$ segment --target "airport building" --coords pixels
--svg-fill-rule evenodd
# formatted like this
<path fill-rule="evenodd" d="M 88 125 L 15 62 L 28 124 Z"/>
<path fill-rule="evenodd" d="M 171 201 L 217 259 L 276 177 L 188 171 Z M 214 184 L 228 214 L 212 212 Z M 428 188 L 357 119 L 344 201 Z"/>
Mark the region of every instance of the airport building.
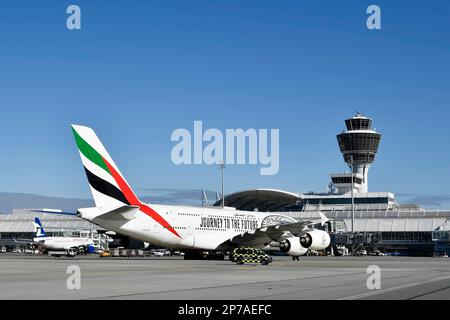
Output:
<path fill-rule="evenodd" d="M 24 240 L 32 240 L 35 236 L 35 228 L 34 223 L 35 217 L 40 219 L 46 232 L 49 237 L 58 237 L 69 236 L 74 237 L 89 238 L 93 239 L 95 248 L 104 249 L 108 247 L 108 238 L 104 233 L 105 230 L 98 226 L 72 215 L 62 214 L 58 210 L 40 209 L 16 209 L 10 214 L 0 214 L 0 246 L 10 249 L 18 248 L 23 249 L 28 248 L 29 244 Z M 44 213 L 41 211 L 54 211 L 54 213 Z"/>
<path fill-rule="evenodd" d="M 280 212 L 297 219 L 309 219 L 318 217 L 318 211 L 322 212 L 332 221 L 328 227 L 333 232 L 332 237 L 334 245 L 344 245 L 355 248 L 362 247 L 408 255 L 424 255 L 443 254 L 449 251 L 450 237 L 450 211 L 425 210 L 417 205 L 403 205 L 396 202 L 394 194 L 389 192 L 369 192 L 368 172 L 375 159 L 382 136 L 372 128 L 372 120 L 359 113 L 345 121 L 346 130 L 336 137 L 345 162 L 349 165 L 350 172 L 330 174 L 331 180 L 328 193 L 296 193 L 280 190 L 260 189 L 237 192 L 224 197 L 226 205 L 241 210 L 268 212 Z M 214 205 L 222 205 L 220 200 Z"/>

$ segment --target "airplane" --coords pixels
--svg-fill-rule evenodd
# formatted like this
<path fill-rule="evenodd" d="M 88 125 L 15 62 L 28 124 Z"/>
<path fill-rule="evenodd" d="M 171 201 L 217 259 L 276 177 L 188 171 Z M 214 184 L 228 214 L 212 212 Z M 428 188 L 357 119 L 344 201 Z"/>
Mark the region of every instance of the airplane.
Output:
<path fill-rule="evenodd" d="M 35 227 L 35 237 L 33 240 L 34 243 L 38 245 L 38 246 L 47 250 L 63 250 L 85 248 L 94 248 L 94 243 L 92 239 L 76 237 L 48 237 L 43 227 L 39 218 L 35 217 L 34 223 Z"/>
<path fill-rule="evenodd" d="M 300 256 L 306 254 L 308 250 L 324 250 L 330 245 L 329 233 L 312 227 L 318 224 L 324 225 L 329 220 L 319 211 L 320 219 L 314 220 L 298 221 L 290 217 L 279 214 L 236 210 L 230 207 L 202 207 L 171 205 L 147 204 L 140 201 L 93 130 L 86 126 L 72 125 L 72 130 L 96 207 L 77 209 L 77 215 L 81 218 L 107 229 L 153 245 L 175 250 L 186 251 L 185 259 L 196 257 L 195 252 L 226 252 L 241 246 L 263 248 L 275 242 L 283 253 L 293 256 Z"/>

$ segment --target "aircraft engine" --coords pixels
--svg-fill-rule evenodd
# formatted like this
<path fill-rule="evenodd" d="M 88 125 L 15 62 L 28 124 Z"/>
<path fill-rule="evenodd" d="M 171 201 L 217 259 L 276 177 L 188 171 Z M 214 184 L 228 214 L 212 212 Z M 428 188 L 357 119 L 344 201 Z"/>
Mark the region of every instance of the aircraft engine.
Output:
<path fill-rule="evenodd" d="M 300 256 L 305 254 L 309 250 L 308 249 L 301 246 L 300 241 L 301 239 L 298 237 L 291 237 L 284 240 L 284 241 L 280 243 L 280 250 L 285 253 L 292 256 Z"/>
<path fill-rule="evenodd" d="M 328 233 L 324 231 L 320 230 L 313 230 L 308 232 L 300 237 L 300 243 L 303 248 L 314 250 L 323 250 L 327 248 L 330 244 L 330 237 Z"/>

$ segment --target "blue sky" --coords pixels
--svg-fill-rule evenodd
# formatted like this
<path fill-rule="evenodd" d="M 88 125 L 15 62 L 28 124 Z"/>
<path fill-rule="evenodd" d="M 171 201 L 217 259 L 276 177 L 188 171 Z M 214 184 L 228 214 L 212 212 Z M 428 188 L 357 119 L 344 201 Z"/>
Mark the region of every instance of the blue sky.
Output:
<path fill-rule="evenodd" d="M 226 171 L 227 191 L 261 187 L 281 188 L 293 191 L 324 191 L 329 181 L 328 173 L 347 170 L 336 143 L 336 134 L 344 129 L 344 120 L 358 110 L 373 118 L 375 126 L 383 135 L 378 157 L 370 172 L 370 189 L 409 195 L 444 197 L 449 194 L 450 168 L 450 3 L 446 1 L 125 1 L 75 0 L 17 1 L 0 4 L 0 99 L 1 121 L 0 191 L 33 193 L 87 199 L 90 195 L 69 126 L 71 122 L 94 127 L 130 184 L 138 190 L 153 189 L 220 189 L 218 167 L 202 166 L 175 166 L 170 159 L 172 131 L 177 128 L 192 129 L 194 120 L 202 120 L 206 128 L 280 128 L 280 172 L 274 176 L 260 176 L 258 166 L 229 166 Z M 367 6 L 378 3 L 382 11 L 382 31 L 369 31 L 365 26 Z M 74 3 L 82 9 L 82 31 L 66 30 L 66 7 Z"/>

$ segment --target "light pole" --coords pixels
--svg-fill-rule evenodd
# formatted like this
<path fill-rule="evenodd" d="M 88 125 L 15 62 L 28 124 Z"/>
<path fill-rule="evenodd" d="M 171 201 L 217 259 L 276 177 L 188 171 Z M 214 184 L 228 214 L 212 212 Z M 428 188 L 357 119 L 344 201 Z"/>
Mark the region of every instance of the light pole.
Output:
<path fill-rule="evenodd" d="M 222 204 L 222 208 L 226 207 L 225 206 L 224 189 L 224 175 L 225 163 L 223 160 L 220 164 L 219 162 L 219 166 L 221 170 L 221 186 Z"/>
<path fill-rule="evenodd" d="M 209 201 L 208 201 L 205 189 L 202 189 L 202 206 L 209 205 Z"/>
<path fill-rule="evenodd" d="M 354 164 L 353 155 L 349 155 L 351 156 L 351 212 L 352 210 L 351 219 L 351 225 L 352 235 L 354 235 Z"/>

